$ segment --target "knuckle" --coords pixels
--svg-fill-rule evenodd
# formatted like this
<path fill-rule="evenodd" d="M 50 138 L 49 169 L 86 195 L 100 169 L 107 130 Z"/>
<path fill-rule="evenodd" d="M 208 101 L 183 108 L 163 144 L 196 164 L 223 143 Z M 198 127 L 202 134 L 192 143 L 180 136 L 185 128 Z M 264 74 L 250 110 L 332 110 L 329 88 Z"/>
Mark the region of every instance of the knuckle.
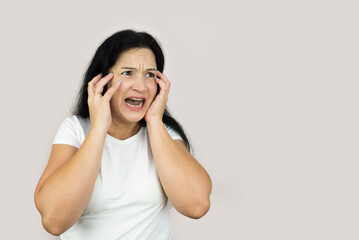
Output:
<path fill-rule="evenodd" d="M 114 92 L 113 89 L 109 89 L 104 96 L 109 97 L 111 97 L 112 96 Z"/>
<path fill-rule="evenodd" d="M 96 86 L 101 88 L 102 89 L 105 84 L 104 80 L 103 82 L 104 79 L 100 79 L 102 80 L 100 81 L 96 84 Z"/>
<path fill-rule="evenodd" d="M 112 94 L 112 92 L 110 88 L 109 91 L 108 89 L 104 95 L 104 97 Z"/>

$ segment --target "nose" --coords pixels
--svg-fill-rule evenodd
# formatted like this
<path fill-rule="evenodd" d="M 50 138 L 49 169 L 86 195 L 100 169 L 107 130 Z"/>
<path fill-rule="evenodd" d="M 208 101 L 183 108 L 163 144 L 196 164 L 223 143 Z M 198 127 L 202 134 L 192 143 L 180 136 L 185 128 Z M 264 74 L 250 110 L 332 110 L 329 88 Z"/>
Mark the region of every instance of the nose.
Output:
<path fill-rule="evenodd" d="M 146 80 L 144 76 L 138 75 L 140 76 L 137 76 L 133 79 L 132 86 L 131 88 L 136 91 L 141 92 L 145 91 L 146 89 L 146 85 L 145 80 Z"/>

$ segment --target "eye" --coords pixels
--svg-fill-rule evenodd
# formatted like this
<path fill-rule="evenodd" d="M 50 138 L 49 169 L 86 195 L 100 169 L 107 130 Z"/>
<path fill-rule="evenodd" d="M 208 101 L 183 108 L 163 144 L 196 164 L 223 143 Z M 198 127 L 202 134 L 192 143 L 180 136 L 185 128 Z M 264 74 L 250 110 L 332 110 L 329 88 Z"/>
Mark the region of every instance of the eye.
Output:
<path fill-rule="evenodd" d="M 132 71 L 125 71 L 120 74 L 125 75 L 129 75 L 127 76 L 131 75 Z"/>
<path fill-rule="evenodd" d="M 148 72 L 146 76 L 151 77 L 149 78 L 154 78 L 155 76 L 155 74 L 151 72 Z"/>

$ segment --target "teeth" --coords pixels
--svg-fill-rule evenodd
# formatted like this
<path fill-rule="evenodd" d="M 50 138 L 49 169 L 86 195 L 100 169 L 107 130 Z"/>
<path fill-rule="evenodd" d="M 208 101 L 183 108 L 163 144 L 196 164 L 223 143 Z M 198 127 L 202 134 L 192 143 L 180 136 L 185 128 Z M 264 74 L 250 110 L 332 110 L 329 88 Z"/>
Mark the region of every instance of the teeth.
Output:
<path fill-rule="evenodd" d="M 140 105 L 135 106 L 137 105 L 132 105 L 126 102 L 125 103 L 129 106 L 134 108 L 138 108 L 142 107 L 143 103 L 143 101 L 140 103 Z"/>
<path fill-rule="evenodd" d="M 143 99 L 141 98 L 130 98 L 130 99 L 138 101 L 143 101 Z"/>

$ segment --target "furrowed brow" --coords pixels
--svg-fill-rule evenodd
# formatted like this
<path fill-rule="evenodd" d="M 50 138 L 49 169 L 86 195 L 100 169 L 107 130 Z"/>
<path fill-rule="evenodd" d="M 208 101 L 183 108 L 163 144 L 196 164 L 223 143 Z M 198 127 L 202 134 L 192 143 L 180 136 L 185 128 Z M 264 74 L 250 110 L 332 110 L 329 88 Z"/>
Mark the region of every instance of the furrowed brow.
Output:
<path fill-rule="evenodd" d="M 136 68 L 130 67 L 121 67 L 121 69 L 125 69 L 136 70 Z"/>
<path fill-rule="evenodd" d="M 137 70 L 137 68 L 131 67 L 121 67 L 121 69 L 136 70 Z M 146 69 L 146 71 L 157 71 L 157 69 L 153 68 L 150 68 Z"/>

